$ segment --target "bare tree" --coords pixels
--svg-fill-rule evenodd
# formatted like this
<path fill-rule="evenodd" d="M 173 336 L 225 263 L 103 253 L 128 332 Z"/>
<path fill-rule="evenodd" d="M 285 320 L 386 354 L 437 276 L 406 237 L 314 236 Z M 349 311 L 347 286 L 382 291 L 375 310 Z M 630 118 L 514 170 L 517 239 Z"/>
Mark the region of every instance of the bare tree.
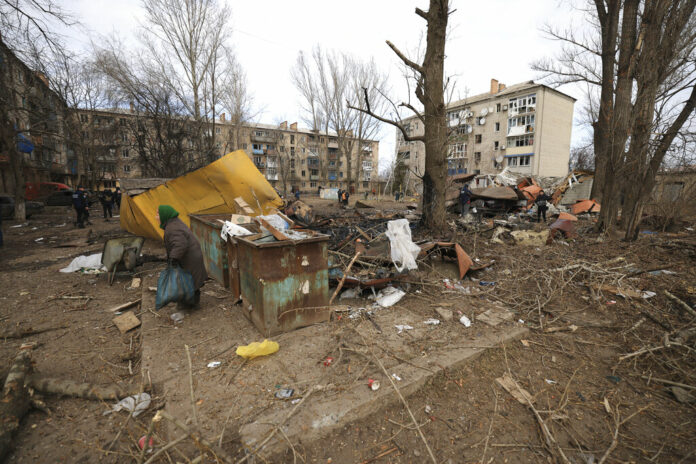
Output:
<path fill-rule="evenodd" d="M 624 197 L 622 218 L 626 227 L 626 239 L 635 239 L 642 210 L 640 206 L 650 193 L 655 175 L 676 135 L 687 123 L 693 110 L 687 93 L 694 84 L 694 39 L 693 14 L 696 0 L 658 0 L 647 2 L 636 0 L 595 0 L 585 11 L 595 32 L 580 37 L 571 31 L 560 31 L 548 26 L 547 33 L 564 44 L 559 61 L 542 60 L 533 66 L 545 74 L 550 83 L 582 82 L 588 86 L 588 95 L 596 95 L 594 89 L 599 87 L 599 100 L 595 107 L 597 116 L 593 123 L 596 166 L 593 194 L 602 204 L 598 229 L 609 230 L 615 223 Z"/>
<path fill-rule="evenodd" d="M 204 147 L 200 145 L 203 138 L 200 134 L 205 130 L 210 130 L 205 123 L 191 119 L 186 106 L 171 87 L 162 83 L 158 69 L 154 69 L 142 58 L 127 58 L 117 42 L 111 42 L 108 46 L 97 51 L 94 66 L 107 80 L 109 97 L 113 107 L 128 105 L 132 111 L 124 118 L 126 126 L 127 139 L 138 154 L 138 159 L 143 175 L 162 177 L 175 177 L 203 165 L 208 161 Z"/>
<path fill-rule="evenodd" d="M 215 0 L 143 0 L 143 6 L 146 12 L 147 26 L 143 32 L 148 48 L 153 51 L 153 56 L 161 69 L 171 76 L 170 82 L 182 101 L 196 120 L 200 119 L 202 115 L 201 109 L 203 105 L 203 89 L 207 75 L 209 74 L 229 33 L 227 22 L 231 16 L 229 8 Z"/>
<path fill-rule="evenodd" d="M 390 119 L 376 113 L 372 109 L 367 95 L 365 105 L 367 109 L 351 106 L 355 109 L 363 112 L 383 122 L 396 126 L 401 132 L 405 141 L 420 141 L 425 144 L 426 160 L 423 181 L 422 220 L 425 226 L 434 231 L 446 230 L 446 207 L 445 203 L 447 170 L 447 148 L 448 138 L 446 118 L 444 68 L 446 36 L 448 18 L 451 13 L 448 0 L 430 0 L 428 12 L 416 8 L 415 13 L 427 21 L 426 48 L 422 64 L 417 63 L 407 57 L 394 45 L 387 40 L 387 44 L 412 72 L 416 80 L 415 95 L 423 106 L 423 112 L 419 111 L 408 102 L 402 102 L 400 106 L 410 109 L 424 125 L 425 131 L 423 135 L 416 136 L 409 134 L 401 120 Z"/>
<path fill-rule="evenodd" d="M 29 53 L 44 48 L 56 51 L 62 49 L 59 38 L 50 28 L 50 22 L 56 22 L 71 26 L 74 22 L 66 10 L 53 0 L 2 0 L 0 4 L 0 52 L 4 57 L 6 62 L 5 69 L 0 70 L 0 151 L 6 152 L 12 172 L 15 203 L 15 218 L 20 221 L 26 219 L 25 198 L 25 172 L 31 155 L 22 151 L 17 140 L 31 129 L 33 134 L 46 137 L 46 143 L 37 144 L 41 150 L 41 157 L 50 157 L 55 149 L 54 137 L 59 135 L 57 126 L 60 118 L 62 102 L 53 101 L 53 96 L 49 95 L 43 99 L 38 99 L 31 92 L 41 87 L 41 83 L 33 80 L 42 78 L 27 69 L 22 61 L 27 62 L 30 56 L 41 59 L 42 55 Z M 30 99 L 37 99 L 32 108 L 28 103 Z"/>
<path fill-rule="evenodd" d="M 246 74 L 234 55 L 231 50 L 227 49 L 225 51 L 228 55 L 226 59 L 226 68 L 221 77 L 219 83 L 220 103 L 222 109 L 226 111 L 233 126 L 229 134 L 229 138 L 226 142 L 226 151 L 238 150 L 242 148 L 241 143 L 241 133 L 243 126 L 249 123 L 259 115 L 259 110 L 255 107 L 254 96 L 250 93 Z"/>

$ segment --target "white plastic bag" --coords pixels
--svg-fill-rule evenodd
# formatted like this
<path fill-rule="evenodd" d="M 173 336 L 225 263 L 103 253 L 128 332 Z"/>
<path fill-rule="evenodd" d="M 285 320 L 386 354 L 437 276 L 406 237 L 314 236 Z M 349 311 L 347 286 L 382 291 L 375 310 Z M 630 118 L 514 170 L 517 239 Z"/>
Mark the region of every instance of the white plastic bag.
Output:
<path fill-rule="evenodd" d="M 148 393 L 141 393 L 139 394 L 127 397 L 112 406 L 112 410 L 104 412 L 104 415 L 124 410 L 131 412 L 133 417 L 136 417 L 150 406 L 151 398 Z"/>
<path fill-rule="evenodd" d="M 411 231 L 409 227 L 409 223 L 407 219 L 389 220 L 386 235 L 390 239 L 391 257 L 397 270 L 401 273 L 404 269 L 413 270 L 417 269 L 416 259 L 421 250 L 411 239 Z"/>
<path fill-rule="evenodd" d="M 253 234 L 249 230 L 234 223 L 230 221 L 225 221 L 222 227 L 220 235 L 223 240 L 227 240 L 227 236 L 232 236 L 249 235 Z"/>
<path fill-rule="evenodd" d="M 403 290 L 392 287 L 387 287 L 381 290 L 375 299 L 376 303 L 383 307 L 388 307 L 392 306 L 402 299 L 406 294 Z"/>
<path fill-rule="evenodd" d="M 101 262 L 102 257 L 102 253 L 99 253 L 88 256 L 81 256 L 74 258 L 70 264 L 66 267 L 59 270 L 62 273 L 71 273 L 77 271 L 81 269 L 92 270 L 106 270 L 106 269 Z"/>

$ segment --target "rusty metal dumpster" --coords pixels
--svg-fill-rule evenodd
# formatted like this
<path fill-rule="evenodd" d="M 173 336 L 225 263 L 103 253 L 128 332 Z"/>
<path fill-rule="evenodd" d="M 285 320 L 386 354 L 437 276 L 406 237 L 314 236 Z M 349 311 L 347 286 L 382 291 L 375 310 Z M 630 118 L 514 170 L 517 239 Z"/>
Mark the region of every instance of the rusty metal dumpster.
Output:
<path fill-rule="evenodd" d="M 277 241 L 262 243 L 249 240 L 243 237 L 236 237 L 241 289 L 243 301 L 242 310 L 244 314 L 264 336 L 270 336 L 320 322 L 326 321 L 330 319 L 328 277 L 328 236 L 309 231 L 302 231 L 309 237 L 296 240 Z"/>
<path fill-rule="evenodd" d="M 190 228 L 200 243 L 206 269 L 209 276 L 217 281 L 222 285 L 227 288 L 231 286 L 230 278 L 230 263 L 228 257 L 228 247 L 226 241 L 221 238 L 220 234 L 223 224 L 221 221 L 230 220 L 230 214 L 212 214 L 210 215 L 189 215 L 190 221 Z M 259 232 L 257 224 L 245 224 L 241 226 L 249 229 L 253 232 Z"/>

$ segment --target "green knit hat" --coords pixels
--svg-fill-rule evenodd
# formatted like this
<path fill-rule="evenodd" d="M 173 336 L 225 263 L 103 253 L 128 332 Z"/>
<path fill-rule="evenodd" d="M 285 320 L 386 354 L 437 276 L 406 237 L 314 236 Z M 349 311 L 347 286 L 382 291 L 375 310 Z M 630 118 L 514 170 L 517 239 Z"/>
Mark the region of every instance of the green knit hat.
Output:
<path fill-rule="evenodd" d="M 163 230 L 168 221 L 178 216 L 180 214 L 172 206 L 168 205 L 159 205 L 158 210 L 160 221 L 160 226 Z"/>

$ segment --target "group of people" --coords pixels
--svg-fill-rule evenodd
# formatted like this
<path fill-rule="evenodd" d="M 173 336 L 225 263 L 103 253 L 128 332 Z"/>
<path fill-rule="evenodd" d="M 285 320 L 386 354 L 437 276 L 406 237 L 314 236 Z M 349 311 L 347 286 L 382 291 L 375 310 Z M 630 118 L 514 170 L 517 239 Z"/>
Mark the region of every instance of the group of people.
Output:
<path fill-rule="evenodd" d="M 89 216 L 90 198 L 89 194 L 82 185 L 79 185 L 72 195 L 72 203 L 76 213 L 76 225 L 80 228 L 84 228 L 85 224 L 90 225 Z M 116 187 L 115 192 L 108 188 L 103 190 L 98 193 L 98 198 L 102 207 L 104 219 L 108 222 L 108 218 L 113 218 L 113 211 L 115 205 L 120 211 L 121 195 L 120 187 Z"/>

